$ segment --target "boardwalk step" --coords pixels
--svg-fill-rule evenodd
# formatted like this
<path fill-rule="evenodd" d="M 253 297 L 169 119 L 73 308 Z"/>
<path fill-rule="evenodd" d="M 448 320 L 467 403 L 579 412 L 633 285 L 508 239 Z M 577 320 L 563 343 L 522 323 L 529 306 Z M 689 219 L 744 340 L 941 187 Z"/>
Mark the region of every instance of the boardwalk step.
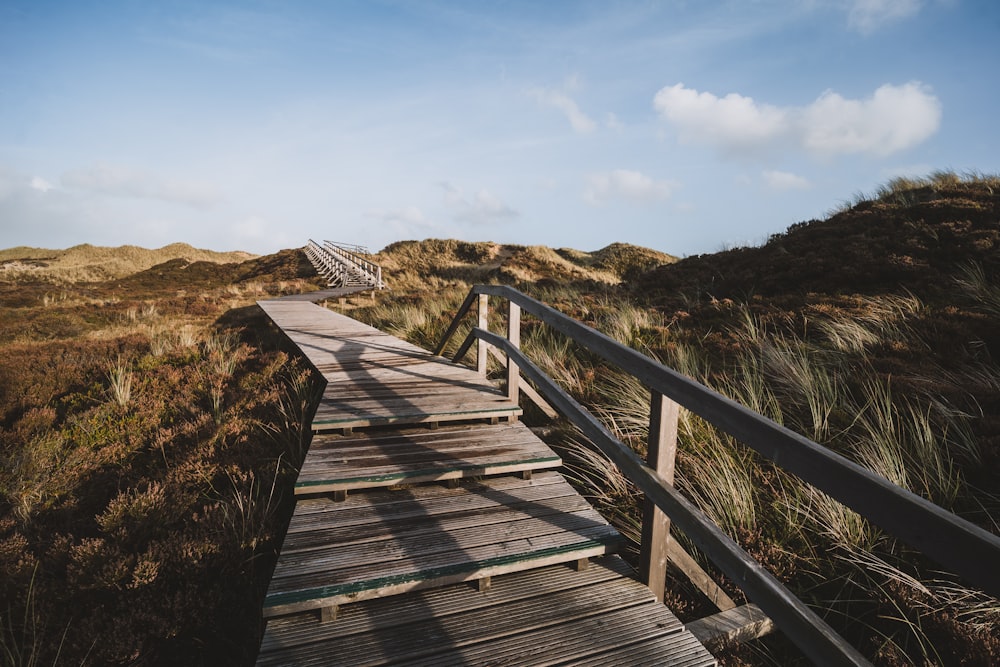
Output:
<path fill-rule="evenodd" d="M 585 572 L 576 572 L 563 564 L 496 577 L 489 592 L 482 594 L 467 584 L 414 593 L 396 598 L 372 600 L 344 607 L 337 622 L 322 624 L 315 615 L 301 614 L 269 621 L 257 664 L 327 664 L 333 655 L 340 665 L 424 664 L 428 665 L 665 664 L 704 666 L 716 664 L 712 657 L 664 606 L 657 604 L 650 591 L 632 578 L 630 568 L 615 556 L 598 558 Z"/>
<path fill-rule="evenodd" d="M 433 431 L 422 428 L 387 431 L 372 431 L 352 436 L 321 434 L 314 437 L 295 487 L 295 494 L 303 494 L 372 488 L 397 484 L 503 474 L 560 467 L 561 459 L 522 423 L 493 425 L 480 424 L 444 427 Z"/>
<path fill-rule="evenodd" d="M 264 602 L 264 616 L 269 617 L 492 576 L 600 555 L 617 550 L 619 534 L 555 472 L 543 472 L 528 480 L 505 477 L 490 479 L 459 488 L 425 487 L 414 490 L 377 490 L 353 495 L 341 503 L 319 499 L 298 505 Z M 301 531 L 301 523 L 309 524 L 309 530 Z"/>

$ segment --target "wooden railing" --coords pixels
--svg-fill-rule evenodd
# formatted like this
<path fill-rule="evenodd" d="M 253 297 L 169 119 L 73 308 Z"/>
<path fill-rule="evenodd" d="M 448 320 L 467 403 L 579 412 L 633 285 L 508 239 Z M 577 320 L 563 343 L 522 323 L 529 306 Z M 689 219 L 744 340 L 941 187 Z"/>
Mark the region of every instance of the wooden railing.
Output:
<path fill-rule="evenodd" d="M 489 345 L 505 353 L 508 395 L 517 401 L 524 374 L 555 409 L 574 424 L 646 495 L 641 552 L 642 570 L 648 584 L 662 600 L 666 563 L 676 545 L 667 535 L 671 521 L 771 619 L 816 664 L 843 665 L 868 664 L 865 658 L 673 487 L 672 478 L 677 429 L 678 406 L 682 406 L 840 502 L 991 595 L 1000 596 L 1000 538 L 906 490 L 801 435 L 790 430 L 605 335 L 506 285 L 479 285 L 472 288 L 434 353 L 441 354 L 471 308 L 478 300 L 478 320 L 454 357 L 457 362 L 477 343 L 479 372 L 485 373 Z M 614 366 L 639 379 L 651 392 L 648 461 L 644 461 L 524 355 L 519 348 L 521 311 L 523 310 Z M 488 299 L 491 295 L 508 300 L 506 337 L 487 331 Z"/>

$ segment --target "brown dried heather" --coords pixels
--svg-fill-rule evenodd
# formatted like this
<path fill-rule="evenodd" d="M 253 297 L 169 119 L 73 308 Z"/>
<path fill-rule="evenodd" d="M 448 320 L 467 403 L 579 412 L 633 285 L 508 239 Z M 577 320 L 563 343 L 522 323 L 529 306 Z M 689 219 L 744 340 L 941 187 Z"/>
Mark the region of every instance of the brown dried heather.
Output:
<path fill-rule="evenodd" d="M 268 333 L 260 309 L 240 320 L 254 329 L 241 340 L 238 332 L 213 331 L 211 320 L 193 314 L 219 315 L 235 296 L 225 283 L 210 284 L 211 270 L 199 274 L 205 293 L 177 301 L 175 285 L 145 278 L 143 302 L 116 301 L 110 311 L 127 314 L 135 306 L 136 321 L 122 328 L 122 317 L 112 314 L 80 328 L 76 313 L 63 309 L 70 300 L 20 305 L 29 322 L 39 321 L 34 308 L 55 319 L 49 330 L 21 328 L 22 343 L 0 342 L 0 614 L 0 653 L 22 663 L 163 664 L 221 664 L 250 662 L 257 648 L 263 583 L 287 517 L 292 468 L 304 451 L 301 419 L 290 418 L 287 394 L 302 391 L 304 369 L 290 360 Z M 155 318 L 157 327 L 207 334 L 208 347 L 178 338 L 152 348 L 147 323 Z M 267 286 L 250 267 L 242 270 L 256 285 L 239 304 L 244 307 Z M 119 283 L 89 286 L 92 298 L 122 293 Z M 111 388 L 127 376 L 133 382 L 128 396 Z M 64 341 L 38 341 L 58 329 Z M 220 405 L 211 406 L 211 389 L 219 390 Z M 278 273 L 280 261 L 265 268 Z M 301 279 L 296 268 L 287 279 Z"/>

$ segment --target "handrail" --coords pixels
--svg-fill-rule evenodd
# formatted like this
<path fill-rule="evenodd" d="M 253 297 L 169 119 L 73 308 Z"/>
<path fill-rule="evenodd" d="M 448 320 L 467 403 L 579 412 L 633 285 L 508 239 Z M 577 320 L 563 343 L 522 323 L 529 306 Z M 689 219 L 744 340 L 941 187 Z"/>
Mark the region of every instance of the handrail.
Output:
<path fill-rule="evenodd" d="M 370 255 L 372 254 L 366 246 L 335 241 L 326 241 L 326 242 L 353 253 L 357 254 Z"/>
<path fill-rule="evenodd" d="M 823 491 L 995 597 L 1000 595 L 1000 538 L 906 490 L 839 455 L 593 329 L 506 285 L 474 285 L 435 351 L 440 355 L 479 295 L 503 297 L 608 362 L 642 381 L 649 389 L 677 402 L 793 474 Z M 772 590 L 759 563 L 749 564 L 731 554 L 717 526 L 710 530 L 689 514 L 688 503 L 661 478 L 542 373 L 517 348 L 503 338 L 477 327 L 472 330 L 456 357 L 466 354 L 474 338 L 505 349 L 509 358 L 531 378 L 554 406 L 578 425 L 629 476 L 646 495 L 673 520 L 734 580 L 743 582 L 750 597 L 816 661 L 829 662 L 828 650 L 840 650 L 801 627 L 802 618 L 786 589 Z M 856 656 L 837 660 L 830 664 L 852 664 Z M 812 642 L 819 641 L 827 648 L 815 649 Z"/>

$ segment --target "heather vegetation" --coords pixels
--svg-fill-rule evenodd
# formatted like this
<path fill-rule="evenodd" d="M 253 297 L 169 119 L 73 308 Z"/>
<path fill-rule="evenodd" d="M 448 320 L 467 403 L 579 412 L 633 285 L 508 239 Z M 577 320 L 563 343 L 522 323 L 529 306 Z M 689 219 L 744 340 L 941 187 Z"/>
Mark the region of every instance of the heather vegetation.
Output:
<path fill-rule="evenodd" d="M 0 293 L 0 559 L 0 662 L 13 665 L 76 664 L 245 664 L 253 659 L 261 631 L 260 603 L 287 520 L 291 481 L 308 439 L 302 424 L 317 386 L 311 372 L 282 348 L 282 342 L 253 303 L 255 298 L 316 288 L 301 277 L 300 252 L 290 251 L 269 258 L 226 264 L 176 257 L 152 268 L 139 260 L 131 274 L 112 281 L 68 282 L 64 267 L 39 267 L 25 274 L 4 273 Z M 138 254 L 128 247 L 119 255 L 109 248 L 93 254 L 100 263 L 113 256 L 115 266 Z M 33 258 L 18 258 L 17 249 L 5 253 L 23 265 Z"/>
<path fill-rule="evenodd" d="M 518 268 L 510 250 L 503 254 L 504 271 L 495 266 L 502 249 L 482 243 L 459 275 L 450 267 L 437 274 L 429 253 L 410 243 L 406 249 L 432 290 L 408 283 L 383 303 L 353 313 L 429 348 L 437 342 L 473 280 L 506 282 L 844 455 L 892 481 L 993 532 L 1000 531 L 1000 315 L 997 280 L 1000 275 L 1000 178 L 937 173 L 926 179 L 894 180 L 870 197 L 860 196 L 825 220 L 798 224 L 763 245 L 629 269 L 627 257 L 618 257 L 615 277 L 567 272 L 539 279 L 537 266 Z M 971 588 L 830 498 L 779 469 L 692 414 L 682 411 L 677 486 L 754 556 L 878 664 L 992 665 L 1000 661 L 1000 601 Z M 632 378 L 599 364 L 539 323 L 525 318 L 521 344 L 531 358 L 600 416 L 622 441 L 643 452 L 650 394 Z M 611 464 L 563 424 L 545 426 L 560 447 L 573 477 L 626 536 L 638 540 L 641 497 Z M 726 664 L 787 664 L 797 659 L 779 636 L 728 651 Z M 671 578 L 668 604 L 689 620 L 712 612 L 709 606 L 680 576 Z M 742 595 L 719 574 L 717 578 L 737 600 Z M 490 327 L 502 331 L 502 316 L 493 313 Z M 542 426 L 544 419 L 529 410 L 528 420 Z M 567 250 L 556 252 L 567 261 L 579 259 Z M 415 271 L 396 254 L 399 269 Z"/>

